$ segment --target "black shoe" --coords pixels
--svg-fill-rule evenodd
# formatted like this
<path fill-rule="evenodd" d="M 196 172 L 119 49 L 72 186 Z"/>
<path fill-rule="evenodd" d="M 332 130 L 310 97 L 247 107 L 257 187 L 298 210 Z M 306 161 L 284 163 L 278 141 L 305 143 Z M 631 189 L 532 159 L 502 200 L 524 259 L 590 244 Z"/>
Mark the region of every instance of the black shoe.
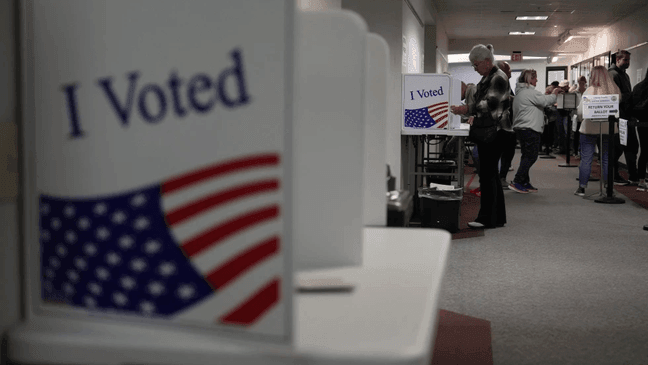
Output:
<path fill-rule="evenodd" d="M 618 176 L 614 178 L 614 184 L 617 185 L 624 186 L 629 184 L 630 182 L 622 177 L 620 176 Z"/>
<path fill-rule="evenodd" d="M 578 188 L 575 192 L 574 194 L 578 196 L 582 196 L 581 197 L 585 195 L 585 189 L 582 187 L 578 187 Z"/>

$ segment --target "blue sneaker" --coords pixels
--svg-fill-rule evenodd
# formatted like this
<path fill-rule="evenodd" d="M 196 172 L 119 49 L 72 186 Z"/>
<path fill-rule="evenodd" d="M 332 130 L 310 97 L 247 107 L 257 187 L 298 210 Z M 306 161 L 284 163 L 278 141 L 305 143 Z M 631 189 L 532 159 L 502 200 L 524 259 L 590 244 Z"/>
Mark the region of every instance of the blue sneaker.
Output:
<path fill-rule="evenodd" d="M 523 186 L 523 187 L 527 189 L 528 192 L 533 193 L 537 193 L 538 191 L 538 189 L 533 186 L 529 183 L 528 183 Z"/>
<path fill-rule="evenodd" d="M 521 184 L 513 182 L 512 181 L 510 185 L 509 183 L 509 189 L 516 191 L 516 192 L 525 194 L 529 193 L 529 192 L 526 187 Z"/>

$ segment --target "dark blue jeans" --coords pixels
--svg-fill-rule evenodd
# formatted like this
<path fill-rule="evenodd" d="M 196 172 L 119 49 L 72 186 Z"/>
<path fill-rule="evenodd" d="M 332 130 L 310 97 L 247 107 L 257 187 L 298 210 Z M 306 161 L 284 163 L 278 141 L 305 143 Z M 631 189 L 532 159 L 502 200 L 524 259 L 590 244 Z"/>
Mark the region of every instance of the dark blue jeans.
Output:
<path fill-rule="evenodd" d="M 520 165 L 513 181 L 522 185 L 530 183 L 529 171 L 532 165 L 537 161 L 539 152 L 542 134 L 530 129 L 521 129 L 516 131 L 517 137 L 521 146 L 521 154 Z"/>

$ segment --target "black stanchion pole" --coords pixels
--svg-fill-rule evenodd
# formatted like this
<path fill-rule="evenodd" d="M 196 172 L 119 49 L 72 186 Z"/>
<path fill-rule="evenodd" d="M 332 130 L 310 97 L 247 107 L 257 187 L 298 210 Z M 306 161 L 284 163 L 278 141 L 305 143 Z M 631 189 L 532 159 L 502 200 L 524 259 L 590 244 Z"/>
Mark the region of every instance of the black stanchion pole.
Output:
<path fill-rule="evenodd" d="M 571 135 L 572 123 L 571 118 L 568 118 L 567 128 L 565 141 L 566 161 L 564 164 L 560 164 L 557 166 L 562 167 L 578 167 L 578 165 L 571 165 L 570 162 L 570 154 L 571 156 L 570 149 L 571 142 L 570 135 Z"/>
<path fill-rule="evenodd" d="M 598 203 L 611 204 L 621 204 L 626 203 L 624 199 L 613 196 L 613 175 L 615 156 L 614 157 L 615 151 L 614 145 L 615 141 L 614 125 L 617 120 L 614 116 L 609 116 L 608 119 L 609 126 L 608 143 L 608 167 L 607 182 L 606 196 L 597 199 L 594 201 Z"/>

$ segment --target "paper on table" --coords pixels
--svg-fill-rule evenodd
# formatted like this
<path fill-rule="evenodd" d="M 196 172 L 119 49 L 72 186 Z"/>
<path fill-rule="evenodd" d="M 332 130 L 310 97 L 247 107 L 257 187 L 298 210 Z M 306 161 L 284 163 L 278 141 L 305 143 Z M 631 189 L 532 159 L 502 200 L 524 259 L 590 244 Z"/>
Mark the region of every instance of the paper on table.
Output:
<path fill-rule="evenodd" d="M 321 277 L 323 278 L 309 279 L 298 279 L 296 289 L 299 292 L 345 292 L 352 291 L 355 287 L 355 285 L 340 278 L 332 277 Z"/>
<path fill-rule="evenodd" d="M 437 188 L 437 190 L 455 190 L 456 188 L 452 185 L 439 184 L 435 183 L 430 183 L 429 186 L 431 188 Z"/>

